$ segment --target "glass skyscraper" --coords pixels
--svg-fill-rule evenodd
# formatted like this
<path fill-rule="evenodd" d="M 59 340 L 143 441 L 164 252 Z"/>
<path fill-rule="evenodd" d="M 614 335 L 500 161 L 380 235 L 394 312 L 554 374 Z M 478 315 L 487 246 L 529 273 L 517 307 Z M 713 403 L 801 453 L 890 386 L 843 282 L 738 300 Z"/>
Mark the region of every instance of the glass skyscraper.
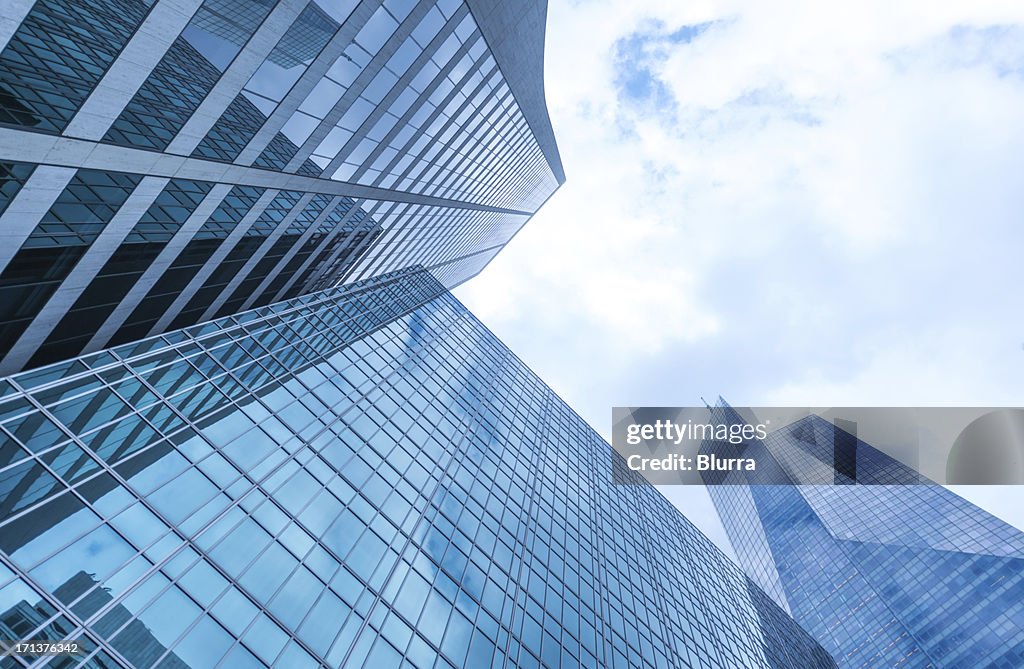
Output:
<path fill-rule="evenodd" d="M 483 0 L 5 0 L 0 21 L 0 375 L 0 425 L 0 642 L 69 640 L 74 654 L 0 654 L 0 667 L 182 668 L 291 667 L 646 667 L 803 669 L 836 666 L 826 651 L 646 483 L 612 486 L 610 471 L 624 466 L 608 445 L 447 292 L 481 270 L 565 179 L 545 107 L 542 74 L 545 3 Z"/>
<path fill-rule="evenodd" d="M 821 642 L 843 668 L 896 667 L 978 668 L 1007 669 L 1024 666 L 1024 534 L 941 486 L 927 481 L 917 473 L 821 417 L 811 415 L 746 446 L 762 471 L 728 473 L 737 481 L 708 488 L 741 565 L 755 582 Z M 741 417 L 726 405 L 714 409 L 719 421 L 742 421 Z M 785 481 L 794 485 L 757 485 L 758 480 Z"/>
<path fill-rule="evenodd" d="M 578 667 L 800 668 L 836 666 L 826 652 L 657 492 L 637 478 L 634 485 L 612 485 L 611 467 L 626 468 L 612 449 L 484 327 L 426 270 L 408 269 L 267 306 L 10 377 L 0 385 L 0 440 L 0 621 L 25 638 L 76 638 L 91 666 L 290 667 Z"/>
<path fill-rule="evenodd" d="M 332 286 L 412 266 L 426 267 L 448 288 L 478 273 L 564 179 L 542 91 L 544 2 L 508 3 L 467 0 L 4 0 L 0 29 L 0 374 L 7 374 Z"/>

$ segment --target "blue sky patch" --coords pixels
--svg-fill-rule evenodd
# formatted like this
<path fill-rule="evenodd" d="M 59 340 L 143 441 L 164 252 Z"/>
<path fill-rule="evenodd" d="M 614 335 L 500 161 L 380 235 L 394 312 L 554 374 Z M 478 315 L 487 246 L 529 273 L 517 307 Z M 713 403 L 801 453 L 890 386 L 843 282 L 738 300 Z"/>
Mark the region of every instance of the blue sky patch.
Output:
<path fill-rule="evenodd" d="M 617 70 L 615 84 L 623 98 L 632 102 L 654 105 L 658 108 L 672 107 L 673 103 L 671 93 L 657 76 L 655 66 L 666 58 L 669 46 L 690 44 L 707 30 L 714 22 L 708 22 L 682 26 L 668 33 L 664 23 L 658 21 L 648 24 L 646 29 L 637 31 L 618 40 L 615 45 Z"/>

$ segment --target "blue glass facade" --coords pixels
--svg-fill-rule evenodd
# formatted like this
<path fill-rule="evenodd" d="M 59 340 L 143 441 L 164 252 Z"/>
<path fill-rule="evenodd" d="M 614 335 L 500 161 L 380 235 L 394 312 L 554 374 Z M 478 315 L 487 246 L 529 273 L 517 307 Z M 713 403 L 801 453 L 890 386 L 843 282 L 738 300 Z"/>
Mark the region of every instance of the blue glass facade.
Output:
<path fill-rule="evenodd" d="M 504 3 L 481 0 L 5 0 L 0 40 L 0 375 L 0 396 L 0 640 L 71 640 L 79 651 L 72 655 L 0 654 L 0 667 L 543 667 L 834 668 L 832 657 L 647 485 L 612 486 L 608 470 L 624 466 L 600 438 L 446 291 L 479 272 L 565 179 L 542 96 L 545 2 Z"/>
<path fill-rule="evenodd" d="M 18 638 L 71 638 L 86 651 L 74 660 L 98 667 L 364 666 L 369 667 L 832 667 L 832 658 L 649 485 L 613 486 L 608 468 L 622 465 L 609 446 L 424 270 L 410 270 L 294 299 L 0 380 L 0 621 Z M 66 656 L 48 666 L 73 666 Z"/>
<path fill-rule="evenodd" d="M 544 3 L 495 9 L 475 0 L 7 0 L 3 14 L 23 18 L 0 32 L 0 362 L 3 375 L 336 285 L 415 266 L 424 267 L 449 288 L 478 273 L 564 179 L 540 86 Z M 504 30 L 513 22 L 521 24 L 511 45 Z"/>
<path fill-rule="evenodd" d="M 937 484 L 921 481 L 920 475 L 820 417 L 811 416 L 770 434 L 768 439 L 751 444 L 760 464 L 770 465 L 771 480 L 790 480 L 794 485 L 757 485 L 757 474 L 741 474 L 750 485 L 710 485 L 709 490 L 741 565 L 756 583 L 820 641 L 842 667 L 977 667 L 1008 668 L 1024 666 L 1024 534 Z M 721 419 L 742 420 L 730 408 L 716 408 Z"/>

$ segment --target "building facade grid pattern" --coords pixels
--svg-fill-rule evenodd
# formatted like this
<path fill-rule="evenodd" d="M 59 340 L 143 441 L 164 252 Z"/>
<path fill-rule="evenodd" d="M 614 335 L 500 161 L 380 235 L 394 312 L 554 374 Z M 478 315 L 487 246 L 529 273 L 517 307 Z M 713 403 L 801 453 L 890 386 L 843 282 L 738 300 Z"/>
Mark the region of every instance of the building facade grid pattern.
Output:
<path fill-rule="evenodd" d="M 785 615 L 753 601 L 748 580 L 650 487 L 610 485 L 611 449 L 426 272 L 412 271 L 303 297 L 12 377 L 3 382 L 0 432 L 9 443 L 0 476 L 4 494 L 0 560 L 6 567 L 0 610 L 37 611 L 34 634 L 65 628 L 90 649 L 94 666 L 262 666 L 515 666 L 830 667 L 831 659 Z M 89 575 L 80 575 L 82 551 L 89 551 Z"/>
<path fill-rule="evenodd" d="M 360 2 L 198 0 L 170 8 L 171 0 L 41 0 L 32 6 L 0 54 L 0 229 L 10 250 L 0 254 L 0 294 L 11 313 L 0 313 L 0 374 L 41 365 L 72 355 L 227 313 L 224 304 L 244 308 L 314 289 L 422 264 L 451 288 L 478 272 L 560 183 L 551 165 L 558 153 L 542 151 L 532 127 L 547 123 L 545 109 L 521 109 L 469 6 L 460 0 L 368 0 Z M 286 188 L 301 183 L 299 222 L 327 195 L 357 201 L 371 219 L 357 235 L 319 231 L 300 234 L 267 233 L 267 243 L 256 245 L 202 241 L 207 216 L 227 203 L 238 221 L 250 213 L 238 206 L 237 189 Z M 226 284 L 231 295 L 201 305 L 216 261 L 245 252 L 252 261 L 232 265 L 248 275 Z M 136 288 L 117 291 L 120 302 L 97 301 L 123 263 L 120 256 L 131 256 Z M 55 159 L 73 170 L 42 173 L 32 181 L 32 163 L 17 160 L 29 145 L 39 147 L 39 164 Z M 376 217 L 370 208 L 391 198 L 408 214 Z M 87 312 L 92 336 L 68 336 L 68 325 Z M 208 189 L 204 200 L 186 198 L 170 211 L 165 200 L 182 198 L 181 188 Z M 153 31 L 173 13 L 178 26 L 156 41 Z M 83 194 L 82 181 L 119 181 L 112 189 L 99 184 Z M 145 221 L 164 214 L 166 237 Z M 258 287 L 259 295 L 237 299 L 241 287 Z M 149 43 L 155 51 L 147 64 L 136 61 Z M 266 207 L 273 199 L 245 199 L 250 208 Z M 33 250 L 48 243 L 69 248 L 45 252 Z M 363 186 L 382 197 L 358 198 Z M 61 134 L 65 135 L 43 143 L 39 133 Z M 173 290 L 190 295 L 188 299 L 166 298 Z M 316 268 L 303 264 L 311 256 L 323 260 Z M 134 163 L 149 165 L 151 170 L 131 171 Z M 17 291 L 30 293 L 25 301 L 12 299 Z"/>
<path fill-rule="evenodd" d="M 756 450 L 759 463 L 775 464 L 792 485 L 758 485 L 756 475 L 746 475 L 749 485 L 734 484 L 708 487 L 741 566 L 776 602 L 817 637 L 842 667 L 988 667 L 1006 669 L 1024 664 L 1024 538 L 1023 533 L 818 416 L 811 416 L 774 432 L 765 441 L 747 445 Z M 743 420 L 730 407 L 720 406 L 715 411 L 720 420 Z M 837 439 L 847 446 L 837 452 Z M 855 470 L 856 479 L 842 473 Z"/>

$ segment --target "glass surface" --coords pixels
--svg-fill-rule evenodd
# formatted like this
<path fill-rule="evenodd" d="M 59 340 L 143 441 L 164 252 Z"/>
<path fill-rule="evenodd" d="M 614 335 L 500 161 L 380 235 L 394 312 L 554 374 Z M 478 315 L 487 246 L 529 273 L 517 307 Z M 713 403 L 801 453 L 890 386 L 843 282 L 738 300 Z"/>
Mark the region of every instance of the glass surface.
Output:
<path fill-rule="evenodd" d="M 710 486 L 709 490 L 740 561 L 763 590 L 812 632 L 843 666 L 884 663 L 910 667 L 942 666 L 961 667 L 1011 665 L 1024 653 L 1024 629 L 1013 621 L 1024 620 L 1024 607 L 1015 595 L 1024 585 L 1024 534 L 939 485 L 863 485 L 844 479 L 845 485 L 743 486 Z M 812 449 L 827 464 L 833 459 L 837 427 L 813 415 L 786 428 L 765 441 L 765 460 L 784 457 L 793 449 Z M 877 471 L 888 477 L 897 468 L 880 452 L 860 440 L 856 448 L 860 476 Z M 793 471 L 796 485 L 822 473 Z"/>
<path fill-rule="evenodd" d="M 610 485 L 611 448 L 425 271 L 404 271 L 250 311 L 243 319 L 230 318 L 119 348 L 120 359 L 96 372 L 87 369 L 24 390 L 14 375 L 15 402 L 0 428 L 12 435 L 33 416 L 46 417 L 54 431 L 82 440 L 69 448 L 20 453 L 12 459 L 31 465 L 14 486 L 0 486 L 0 549 L 13 568 L 0 575 L 0 595 L 10 605 L 39 609 L 43 593 L 76 636 L 88 630 L 97 645 L 135 666 L 217 666 L 221 661 L 260 666 L 492 666 L 664 666 L 680 658 L 698 658 L 707 667 L 832 667 L 832 660 L 651 487 Z M 164 426 L 150 414 L 171 407 L 178 420 Z M 144 445 L 122 446 L 136 428 L 151 436 Z M 140 415 L 123 397 L 150 408 Z M 52 624 L 40 618 L 27 632 Z"/>
<path fill-rule="evenodd" d="M 127 100 L 112 101 L 110 126 L 101 141 L 153 152 L 142 161 L 159 160 L 170 145 L 198 160 L 240 164 L 263 186 L 284 185 L 285 174 L 346 181 L 408 193 L 530 212 L 558 185 L 468 7 L 457 0 L 433 3 L 374 1 L 354 12 L 355 2 L 308 2 L 290 16 L 270 0 L 203 0 L 179 35 L 163 35 L 150 70 Z M 236 192 L 205 203 L 215 210 L 216 223 L 189 219 L 216 183 L 174 178 L 154 202 L 147 186 L 128 198 L 145 176 L 92 167 L 77 172 L 12 259 L 0 271 L 0 359 L 24 338 L 11 365 L 29 369 L 99 346 L 124 344 L 154 333 L 347 281 L 353 281 L 419 264 L 452 287 L 477 271 L 518 229 L 509 218 L 466 217 L 461 210 L 417 209 L 401 217 L 375 218 L 358 231 L 343 226 L 338 235 L 309 226 L 300 231 L 275 231 L 276 205 L 268 205 L 269 217 L 238 201 Z M 36 1 L 0 56 L 0 122 L 35 132 L 58 133 L 75 114 L 131 39 L 150 40 L 151 30 L 137 31 L 153 5 L 145 0 Z M 0 164 L 0 214 L 18 197 L 36 198 L 33 165 L 25 163 Z M 340 33 L 351 41 L 336 40 L 321 72 L 308 69 Z M 315 194 L 315 182 L 288 182 L 300 195 Z M 201 169 L 211 176 L 236 173 L 208 164 Z M 129 289 L 145 276 L 146 295 Z M 180 135 L 186 124 L 204 136 Z M 106 244 L 92 246 L 102 233 Z"/>
<path fill-rule="evenodd" d="M 57 133 L 63 130 L 125 45 L 148 12 L 151 2 L 144 0 L 91 0 L 87 3 L 67 0 L 37 0 L 0 55 L 0 86 L 5 94 L 0 97 L 0 122 Z"/>

